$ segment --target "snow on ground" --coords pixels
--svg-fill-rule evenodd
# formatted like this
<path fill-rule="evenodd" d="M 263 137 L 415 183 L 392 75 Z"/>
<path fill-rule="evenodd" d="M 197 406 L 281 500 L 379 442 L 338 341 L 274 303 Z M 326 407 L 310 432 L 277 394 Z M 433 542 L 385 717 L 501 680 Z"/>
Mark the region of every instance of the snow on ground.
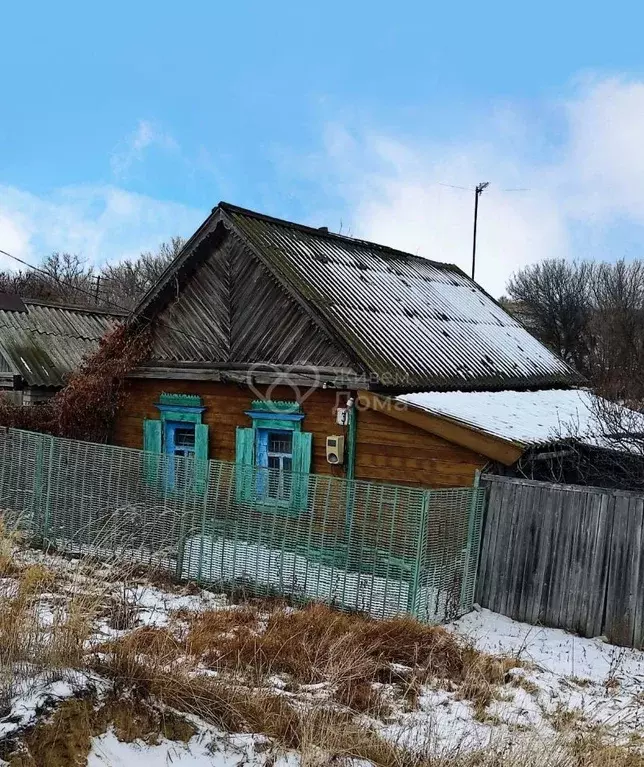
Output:
<path fill-rule="evenodd" d="M 508 672 L 508 683 L 494 691 L 494 700 L 481 712 L 472 702 L 459 699 L 458 691 L 438 690 L 430 686 L 424 686 L 416 712 L 398 715 L 395 722 L 381 728 L 382 735 L 400 745 L 446 755 L 515 741 L 520 736 L 548 740 L 567 727 L 574 726 L 577 731 L 599 728 L 623 742 L 639 738 L 644 731 L 644 652 L 612 645 L 601 640 L 583 638 L 558 629 L 531 626 L 485 610 L 470 613 L 448 628 L 481 651 L 497 656 L 516 658 L 522 665 Z"/>
<path fill-rule="evenodd" d="M 579 730 L 599 727 L 625 741 L 644 732 L 644 652 L 616 647 L 597 639 L 585 639 L 559 630 L 522 624 L 483 609 L 469 614 L 447 628 L 484 653 L 518 661 L 507 673 L 505 683 L 493 687 L 488 705 L 480 706 L 456 684 L 425 684 L 420 691 L 416 710 L 407 712 L 401 699 L 395 700 L 392 714 L 382 721 L 363 716 L 364 723 L 399 745 L 446 755 L 528 737 L 549 740 L 571 724 Z M 40 564 L 56 572 L 56 583 L 48 583 L 48 591 L 38 595 L 41 622 L 48 627 L 56 621 L 65 598 L 81 589 L 99 594 L 102 606 L 90 646 L 142 626 L 172 627 L 178 612 L 192 613 L 229 607 L 226 596 L 195 587 L 155 581 L 154 585 L 143 575 L 117 577 L 108 564 L 88 567 L 82 561 L 23 549 L 16 559 L 26 565 Z M 168 764 L 190 767 L 233 767 L 241 763 L 293 767 L 300 761 L 294 753 L 277 755 L 261 735 L 229 736 L 200 723 L 197 735 L 186 744 L 162 740 L 158 745 L 120 742 L 112 730 L 94 738 L 89 762 L 90 767 L 161 767 Z M 40 711 L 90 688 L 101 694 L 102 679 L 83 672 L 59 671 L 52 674 L 21 669 L 0 723 L 0 739 L 34 722 Z M 300 686 L 297 692 L 285 692 L 285 680 L 276 675 L 265 682 L 274 692 L 296 697 L 303 706 L 324 705 L 328 700 L 328 683 Z M 111 605 L 118 598 L 132 610 L 126 626 L 114 625 Z M 9 600 L 16 590 L 9 577 L 0 582 L 0 591 Z"/>
<path fill-rule="evenodd" d="M 591 680 L 602 685 L 613 678 L 628 689 L 644 691 L 644 652 L 632 649 L 619 647 L 603 642 L 600 638 L 591 639 L 583 638 L 558 629 L 540 627 L 518 622 L 486 610 L 472 611 L 452 626 L 455 631 L 482 651 L 497 655 L 511 655 L 534 664 L 544 673 L 549 672 L 560 677 L 572 677 Z"/>
<path fill-rule="evenodd" d="M 48 708 L 53 708 L 62 701 L 80 694 L 89 689 L 99 690 L 106 684 L 95 675 L 70 669 L 50 671 L 43 671 L 23 665 L 14 670 L 10 693 L 6 708 L 0 721 L 0 740 L 34 723 L 41 712 Z"/>
<path fill-rule="evenodd" d="M 497 656 L 517 658 L 523 665 L 508 672 L 509 682 L 481 715 L 468 703 L 447 692 L 425 689 L 420 701 L 420 710 L 389 731 L 389 736 L 401 738 L 406 744 L 417 746 L 422 742 L 430 742 L 434 749 L 443 750 L 483 747 L 496 740 L 520 731 L 548 738 L 574 721 L 579 729 L 602 726 L 625 740 L 644 731 L 644 652 L 608 644 L 599 639 L 582 638 L 558 629 L 531 626 L 485 610 L 470 612 L 449 628 L 481 651 Z"/>
<path fill-rule="evenodd" d="M 94 739 L 87 763 L 88 767 L 164 767 L 171 765 L 175 767 L 239 767 L 239 765 L 271 765 L 271 767 L 296 767 L 300 761 L 294 753 L 275 757 L 266 739 L 261 736 L 244 735 L 226 736 L 206 728 L 185 744 L 163 740 L 157 745 L 148 745 L 141 742 L 128 743 L 119 741 L 114 733 L 110 731 Z"/>

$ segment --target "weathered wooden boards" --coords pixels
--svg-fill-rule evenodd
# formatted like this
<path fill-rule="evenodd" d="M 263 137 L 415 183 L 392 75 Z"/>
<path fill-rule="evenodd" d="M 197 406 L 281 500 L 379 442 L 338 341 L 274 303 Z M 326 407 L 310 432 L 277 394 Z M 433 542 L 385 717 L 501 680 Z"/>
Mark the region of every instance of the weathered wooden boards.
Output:
<path fill-rule="evenodd" d="M 517 620 L 561 628 L 587 636 L 605 635 L 613 643 L 644 648 L 644 497 L 635 493 L 546 483 L 484 475 L 482 483 L 488 490 L 488 506 L 483 532 L 476 601 L 483 606 Z"/>

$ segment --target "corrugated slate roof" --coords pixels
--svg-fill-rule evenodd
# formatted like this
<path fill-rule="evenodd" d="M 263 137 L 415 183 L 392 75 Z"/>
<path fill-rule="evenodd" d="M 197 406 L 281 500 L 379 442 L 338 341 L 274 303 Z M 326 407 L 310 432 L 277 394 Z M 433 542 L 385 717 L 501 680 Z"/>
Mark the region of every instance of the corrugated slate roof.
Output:
<path fill-rule="evenodd" d="M 99 339 L 119 323 L 121 316 L 96 310 L 29 300 L 25 300 L 27 312 L 8 311 L 0 310 L 0 353 L 5 359 L 8 369 L 21 376 L 29 386 L 62 387 L 68 375 L 82 364 L 84 358 L 97 349 Z"/>
<path fill-rule="evenodd" d="M 390 378 L 395 388 L 429 387 L 436 388 L 569 384 L 579 382 L 580 378 L 571 368 L 538 341 L 456 266 L 436 262 L 376 244 L 274 219 L 221 203 L 236 228 L 268 264 L 272 270 L 332 325 L 335 331 L 357 354 L 369 370 L 374 371 L 385 384 Z"/>
<path fill-rule="evenodd" d="M 400 391 L 571 386 L 582 382 L 579 375 L 526 331 L 524 327 L 456 266 L 440 263 L 372 243 L 266 216 L 222 202 L 194 235 L 158 283 L 138 305 L 136 316 L 150 318 L 150 310 L 163 294 L 176 290 L 174 276 L 190 264 L 195 252 L 207 258 L 207 251 L 198 244 L 221 224 L 232 229 L 249 250 L 259 258 L 279 282 L 304 305 L 308 312 L 356 359 L 363 371 L 377 377 L 380 387 Z"/>

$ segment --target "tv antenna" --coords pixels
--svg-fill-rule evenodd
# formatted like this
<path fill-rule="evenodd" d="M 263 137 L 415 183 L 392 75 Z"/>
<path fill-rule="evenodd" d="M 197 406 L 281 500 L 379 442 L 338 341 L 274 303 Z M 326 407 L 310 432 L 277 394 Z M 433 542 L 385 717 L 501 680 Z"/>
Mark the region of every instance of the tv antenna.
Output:
<path fill-rule="evenodd" d="M 477 227 L 478 211 L 479 197 L 488 186 L 490 182 L 482 182 L 477 184 L 475 188 L 474 216 L 473 227 L 473 236 L 472 259 L 472 279 L 475 280 L 476 249 L 477 237 Z"/>

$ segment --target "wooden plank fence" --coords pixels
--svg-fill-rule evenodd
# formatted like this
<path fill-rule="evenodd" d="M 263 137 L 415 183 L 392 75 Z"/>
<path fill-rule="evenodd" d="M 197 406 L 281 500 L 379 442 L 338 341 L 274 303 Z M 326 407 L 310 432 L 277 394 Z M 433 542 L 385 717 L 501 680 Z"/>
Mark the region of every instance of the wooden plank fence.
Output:
<path fill-rule="evenodd" d="M 519 621 L 561 628 L 590 637 L 604 635 L 615 644 L 644 648 L 644 496 L 626 491 L 563 485 L 485 475 L 481 484 L 488 489 L 488 503 L 482 539 L 476 599 L 480 605 Z"/>

